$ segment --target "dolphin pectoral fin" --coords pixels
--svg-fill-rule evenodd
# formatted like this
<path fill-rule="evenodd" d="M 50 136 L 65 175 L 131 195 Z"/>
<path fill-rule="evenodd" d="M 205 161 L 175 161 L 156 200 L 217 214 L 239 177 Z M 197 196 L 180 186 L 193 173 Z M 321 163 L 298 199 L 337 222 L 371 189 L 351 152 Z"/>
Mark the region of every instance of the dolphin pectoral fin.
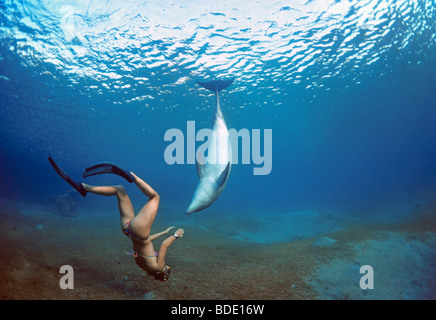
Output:
<path fill-rule="evenodd" d="M 202 175 L 203 176 L 205 168 L 205 164 L 203 162 L 203 164 L 198 161 L 197 160 L 196 165 L 197 173 L 200 179 L 201 179 Z"/>
<path fill-rule="evenodd" d="M 195 164 L 197 168 L 197 173 L 199 178 L 201 179 L 202 175 L 203 176 L 206 165 L 202 156 L 199 156 L 199 160 L 198 158 Z"/>
<path fill-rule="evenodd" d="M 233 79 L 223 80 L 215 80 L 207 82 L 202 82 L 198 81 L 198 84 L 204 88 L 208 89 L 214 92 L 219 92 L 232 84 L 235 78 L 231 78 Z"/>
<path fill-rule="evenodd" d="M 225 182 L 229 173 L 230 166 L 230 162 L 229 162 L 226 167 L 222 172 L 216 182 L 217 186 L 217 189 L 221 187 Z"/>

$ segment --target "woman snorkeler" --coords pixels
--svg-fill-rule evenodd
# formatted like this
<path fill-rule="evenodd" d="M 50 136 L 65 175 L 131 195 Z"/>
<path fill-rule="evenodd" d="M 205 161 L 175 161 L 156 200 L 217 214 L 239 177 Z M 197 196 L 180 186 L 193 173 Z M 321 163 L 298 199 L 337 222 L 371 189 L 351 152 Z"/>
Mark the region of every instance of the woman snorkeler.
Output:
<path fill-rule="evenodd" d="M 166 251 L 174 241 L 184 236 L 184 230 L 180 228 L 174 233 L 162 242 L 159 252 L 155 252 L 152 241 L 163 235 L 167 234 L 174 227 L 170 227 L 161 232 L 151 235 L 151 228 L 157 213 L 160 199 L 158 193 L 144 181 L 133 173 L 125 170 L 111 163 L 104 163 L 93 166 L 86 169 L 83 175 L 84 178 L 92 175 L 108 173 L 116 174 L 124 178 L 130 183 L 134 182 L 139 189 L 150 199 L 139 212 L 136 216 L 130 199 L 123 186 L 94 186 L 77 182 L 70 178 L 65 172 L 54 160 L 51 155 L 47 158 L 57 173 L 83 196 L 85 197 L 88 192 L 105 196 L 115 196 L 117 197 L 122 229 L 123 233 L 130 238 L 133 244 L 133 250 L 126 253 L 134 257 L 136 264 L 149 274 L 154 276 L 156 280 L 166 281 L 169 277 L 171 268 L 165 264 L 165 259 Z"/>

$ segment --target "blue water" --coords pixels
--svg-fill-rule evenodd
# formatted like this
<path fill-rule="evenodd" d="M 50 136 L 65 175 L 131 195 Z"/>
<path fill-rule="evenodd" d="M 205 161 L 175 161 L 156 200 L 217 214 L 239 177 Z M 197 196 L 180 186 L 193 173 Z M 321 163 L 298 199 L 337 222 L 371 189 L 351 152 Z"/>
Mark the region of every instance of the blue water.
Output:
<path fill-rule="evenodd" d="M 182 3 L 171 1 L 148 2 L 136 1 L 0 1 L 0 198 L 19 202 L 47 204 L 72 188 L 54 173 L 47 160 L 49 152 L 75 178 L 79 179 L 85 167 L 104 161 L 115 162 L 141 176 L 160 193 L 164 210 L 189 221 L 185 213 L 198 181 L 195 165 L 168 165 L 164 159 L 164 152 L 169 143 L 163 140 L 167 129 L 176 128 L 186 132 L 186 121 L 195 121 L 197 129 L 210 126 L 214 109 L 214 95 L 197 85 L 197 81 L 235 77 L 235 83 L 221 93 L 221 103 L 228 128 L 272 129 L 272 173 L 264 176 L 253 176 L 254 164 L 235 165 L 223 194 L 211 207 L 197 214 L 217 217 L 238 216 L 248 221 L 252 215 L 261 216 L 304 210 L 337 210 L 349 217 L 361 215 L 364 208 L 378 208 L 431 201 L 436 187 L 436 2 L 431 0 L 406 1 L 346 0 L 260 1 L 254 3 L 236 0 L 215 2 L 193 1 Z M 88 208 L 91 203 L 113 208 L 114 203 L 91 195 L 84 199 L 74 193 L 77 208 Z M 117 176 L 101 176 L 88 179 L 93 184 L 127 184 Z M 140 193 L 130 185 L 128 191 L 134 202 L 143 201 Z M 384 216 L 381 210 L 376 218 L 383 220 Z M 310 228 L 309 220 L 303 226 Z"/>

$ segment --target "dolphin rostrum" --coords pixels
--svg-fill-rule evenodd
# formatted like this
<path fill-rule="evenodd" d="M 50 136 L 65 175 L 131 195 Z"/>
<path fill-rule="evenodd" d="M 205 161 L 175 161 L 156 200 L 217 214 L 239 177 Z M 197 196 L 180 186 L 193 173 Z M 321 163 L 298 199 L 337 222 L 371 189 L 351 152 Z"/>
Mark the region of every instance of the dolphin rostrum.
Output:
<path fill-rule="evenodd" d="M 200 179 L 196 190 L 193 196 L 191 203 L 186 211 L 187 215 L 202 210 L 208 207 L 217 199 L 224 189 L 230 175 L 231 163 L 231 146 L 229 138 L 229 133 L 223 115 L 219 101 L 219 92 L 231 85 L 234 79 L 228 80 L 216 80 L 208 82 L 198 82 L 200 86 L 215 92 L 216 100 L 216 108 L 212 128 L 213 133 L 208 139 L 208 150 L 207 160 L 196 157 L 197 173 Z"/>

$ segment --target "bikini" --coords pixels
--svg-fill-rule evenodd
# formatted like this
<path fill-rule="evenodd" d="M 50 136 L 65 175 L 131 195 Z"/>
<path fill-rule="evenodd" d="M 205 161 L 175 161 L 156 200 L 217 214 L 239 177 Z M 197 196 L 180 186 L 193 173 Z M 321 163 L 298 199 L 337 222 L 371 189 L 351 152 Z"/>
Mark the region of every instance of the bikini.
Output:
<path fill-rule="evenodd" d="M 125 235 L 134 240 L 141 241 L 139 242 L 144 242 L 148 240 L 149 240 L 150 236 L 149 236 L 145 239 L 142 238 L 138 236 L 131 230 L 130 226 L 131 220 L 129 220 L 125 225 L 122 230 Z"/>
<path fill-rule="evenodd" d="M 128 252 L 124 250 L 124 254 L 125 252 L 126 254 L 131 256 L 135 258 L 139 257 L 148 258 L 157 258 L 158 256 L 158 252 L 155 251 L 155 255 L 151 256 L 142 255 L 137 252 L 133 250 L 129 251 Z"/>
<path fill-rule="evenodd" d="M 149 236 L 145 239 L 142 238 L 138 236 L 131 230 L 130 226 L 131 220 L 129 220 L 122 229 L 124 234 L 130 238 L 137 241 L 144 242 L 150 239 L 150 236 Z M 155 251 L 155 255 L 151 256 L 142 255 L 137 252 L 133 250 L 128 252 L 127 251 L 123 251 L 127 254 L 135 258 L 139 257 L 148 258 L 157 258 L 158 254 L 159 253 Z"/>

